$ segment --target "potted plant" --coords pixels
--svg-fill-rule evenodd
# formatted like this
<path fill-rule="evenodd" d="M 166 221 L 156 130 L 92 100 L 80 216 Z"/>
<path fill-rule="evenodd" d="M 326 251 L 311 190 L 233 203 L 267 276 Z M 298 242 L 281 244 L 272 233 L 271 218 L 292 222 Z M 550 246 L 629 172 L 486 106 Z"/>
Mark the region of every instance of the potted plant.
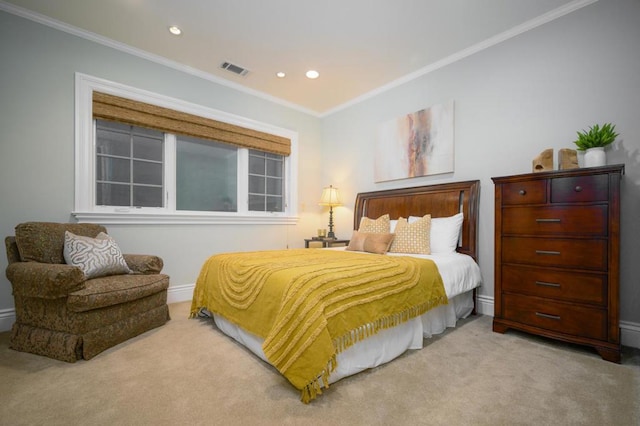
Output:
<path fill-rule="evenodd" d="M 604 148 L 613 143 L 618 135 L 615 131 L 615 125 L 610 123 L 606 123 L 601 126 L 597 124 L 590 127 L 588 131 L 577 132 L 578 139 L 574 141 L 578 151 L 584 151 L 584 167 L 602 166 L 606 164 L 606 156 Z"/>

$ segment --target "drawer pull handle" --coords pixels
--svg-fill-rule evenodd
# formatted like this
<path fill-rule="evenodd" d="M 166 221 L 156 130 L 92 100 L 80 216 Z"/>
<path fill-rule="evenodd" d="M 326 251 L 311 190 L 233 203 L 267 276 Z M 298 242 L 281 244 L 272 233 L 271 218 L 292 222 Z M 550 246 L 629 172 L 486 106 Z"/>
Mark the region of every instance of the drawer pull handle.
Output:
<path fill-rule="evenodd" d="M 536 312 L 536 316 L 556 320 L 560 320 L 561 318 L 560 316 L 547 314 L 538 312 Z"/>
<path fill-rule="evenodd" d="M 545 255 L 560 255 L 560 252 L 558 251 L 553 251 L 539 250 L 535 250 L 536 254 Z"/>
<path fill-rule="evenodd" d="M 524 195 L 526 194 L 526 190 L 522 189 L 520 191 L 519 189 L 519 193 L 520 195 Z"/>
<path fill-rule="evenodd" d="M 577 192 L 581 192 L 583 189 L 582 187 L 578 185 L 578 186 L 575 187 L 575 191 Z"/>
<path fill-rule="evenodd" d="M 539 281 L 535 281 L 535 284 L 541 286 L 550 287 L 554 287 L 558 288 L 562 286 L 561 285 L 557 283 L 552 283 Z"/>
<path fill-rule="evenodd" d="M 535 222 L 542 223 L 546 223 L 550 222 L 557 223 L 561 222 L 561 219 L 553 218 L 546 219 L 544 218 L 539 218 L 535 220 L 537 221 Z"/>

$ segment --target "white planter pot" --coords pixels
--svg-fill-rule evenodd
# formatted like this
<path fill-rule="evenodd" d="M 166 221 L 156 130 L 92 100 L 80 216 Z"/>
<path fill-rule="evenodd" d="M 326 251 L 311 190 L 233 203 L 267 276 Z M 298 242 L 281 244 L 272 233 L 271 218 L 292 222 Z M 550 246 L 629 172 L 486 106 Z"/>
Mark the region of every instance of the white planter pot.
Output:
<path fill-rule="evenodd" d="M 606 154 L 603 147 L 598 147 L 592 148 L 586 150 L 584 154 L 584 167 L 595 167 L 602 166 L 606 165 Z"/>

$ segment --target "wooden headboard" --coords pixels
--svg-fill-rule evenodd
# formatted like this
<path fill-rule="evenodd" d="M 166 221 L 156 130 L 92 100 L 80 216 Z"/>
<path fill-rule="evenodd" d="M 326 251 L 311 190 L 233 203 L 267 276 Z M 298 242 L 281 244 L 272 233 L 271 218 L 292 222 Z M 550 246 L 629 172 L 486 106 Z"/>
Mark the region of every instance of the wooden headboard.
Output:
<path fill-rule="evenodd" d="M 468 181 L 388 190 L 360 193 L 356 196 L 354 218 L 354 229 L 358 229 L 362 216 L 374 219 L 388 213 L 391 219 L 406 218 L 410 216 L 423 216 L 430 213 L 432 217 L 447 217 L 462 212 L 464 216 L 460 242 L 457 251 L 472 256 L 477 262 L 477 232 L 479 208 L 479 198 L 480 180 Z"/>

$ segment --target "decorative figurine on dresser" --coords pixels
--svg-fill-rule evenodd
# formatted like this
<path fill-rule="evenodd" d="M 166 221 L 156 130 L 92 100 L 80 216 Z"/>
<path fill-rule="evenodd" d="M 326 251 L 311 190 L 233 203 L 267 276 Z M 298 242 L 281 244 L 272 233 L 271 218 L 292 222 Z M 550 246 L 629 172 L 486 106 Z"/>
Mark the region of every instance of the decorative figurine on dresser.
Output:
<path fill-rule="evenodd" d="M 620 183 L 625 165 L 606 166 L 543 172 L 492 178 L 495 184 L 495 312 L 492 331 L 503 333 L 510 328 L 564 341 L 594 347 L 603 359 L 619 363 L 621 354 L 619 320 Z"/>

